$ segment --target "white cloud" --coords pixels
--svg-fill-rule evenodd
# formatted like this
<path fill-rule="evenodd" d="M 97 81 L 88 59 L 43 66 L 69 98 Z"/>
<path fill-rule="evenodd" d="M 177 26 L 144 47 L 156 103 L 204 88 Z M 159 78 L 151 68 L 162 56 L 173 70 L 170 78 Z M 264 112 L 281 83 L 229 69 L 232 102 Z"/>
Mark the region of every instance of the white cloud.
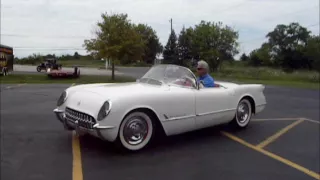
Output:
<path fill-rule="evenodd" d="M 2 0 L 1 21 L 1 44 L 3 44 L 15 47 L 15 56 L 24 56 L 34 52 L 62 54 L 60 53 L 74 53 L 75 49 L 81 48 L 83 43 L 84 38 L 90 37 L 95 24 L 100 18 L 100 14 L 104 12 L 113 13 L 127 13 L 132 21 L 136 23 L 147 23 L 156 30 L 162 44 L 166 44 L 170 31 L 170 26 L 169 19 L 173 17 L 173 27 L 178 34 L 184 24 L 186 27 L 194 25 L 202 20 L 211 21 L 219 21 L 232 26 L 239 30 L 240 36 L 239 41 L 243 42 L 240 49 L 245 52 L 248 52 L 255 48 L 259 47 L 264 40 L 264 36 L 275 27 L 279 23 L 287 24 L 293 21 L 298 22 L 304 26 L 313 25 L 319 23 L 319 0 L 230 0 L 226 1 L 220 0 L 151 0 L 96 0 L 92 1 L 80 0 Z M 308 28 L 315 34 L 319 34 L 319 25 Z M 29 37 L 17 36 L 7 36 L 10 35 L 25 35 Z M 38 48 L 46 48 L 46 50 L 41 50 Z M 24 47 L 30 49 L 18 49 Z M 85 53 L 85 51 L 77 51 L 81 53 Z M 49 48 L 59 48 L 54 50 Z"/>

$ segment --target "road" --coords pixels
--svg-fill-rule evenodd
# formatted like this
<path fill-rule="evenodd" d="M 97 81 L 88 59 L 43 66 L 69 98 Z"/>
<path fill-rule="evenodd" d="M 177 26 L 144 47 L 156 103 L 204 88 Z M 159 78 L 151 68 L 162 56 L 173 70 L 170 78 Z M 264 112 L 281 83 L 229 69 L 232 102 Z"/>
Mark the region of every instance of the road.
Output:
<path fill-rule="evenodd" d="M 136 78 L 140 78 L 142 76 L 147 72 L 149 68 L 147 67 L 116 67 L 115 75 L 126 76 L 128 76 Z M 36 71 L 36 66 L 26 65 L 14 65 L 14 69 L 13 73 L 16 74 L 38 74 L 40 73 Z M 99 69 L 96 68 L 80 67 L 81 73 L 83 75 L 111 75 L 111 70 Z M 73 71 L 73 68 L 65 67 L 63 67 L 63 70 L 69 71 Z M 44 71 L 41 72 L 44 73 Z"/>
<path fill-rule="evenodd" d="M 100 180 L 104 179 L 121 180 L 132 179 L 147 180 L 151 179 L 156 180 L 173 179 L 177 180 L 210 179 L 264 180 L 275 179 L 306 180 L 316 179 L 319 174 L 319 127 L 319 91 L 271 87 L 265 89 L 268 105 L 264 112 L 256 116 L 248 128 L 243 131 L 233 131 L 223 126 L 166 138 L 161 142 L 156 143 L 144 152 L 135 154 L 119 154 L 111 144 L 88 136 L 78 138 L 71 133 L 63 130 L 62 126 L 55 117 L 52 111 L 55 106 L 56 101 L 62 90 L 70 85 L 36 85 L 23 84 L 19 85 L 1 85 L 1 180 L 38 180 L 42 179 L 53 180 L 57 179 L 62 180 Z M 266 146 L 261 149 L 256 147 L 260 143 Z M 298 121 L 302 117 L 308 119 Z"/>

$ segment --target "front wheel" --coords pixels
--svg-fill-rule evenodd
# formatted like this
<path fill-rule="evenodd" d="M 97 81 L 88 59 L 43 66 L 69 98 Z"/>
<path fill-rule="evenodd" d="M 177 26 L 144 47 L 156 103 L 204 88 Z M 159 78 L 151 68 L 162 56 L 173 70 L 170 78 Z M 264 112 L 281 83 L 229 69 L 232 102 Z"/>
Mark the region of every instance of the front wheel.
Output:
<path fill-rule="evenodd" d="M 250 101 L 247 99 L 242 99 L 238 104 L 235 116 L 232 122 L 231 122 L 233 126 L 235 126 L 237 128 L 243 128 L 247 127 L 251 119 L 252 115 L 252 107 Z"/>
<path fill-rule="evenodd" d="M 154 133 L 154 125 L 150 117 L 146 113 L 142 112 L 134 112 L 130 114 L 122 121 L 119 130 L 117 144 L 123 149 L 131 151 L 136 151 L 140 150 L 144 148 L 148 145 L 152 138 Z"/>
<path fill-rule="evenodd" d="M 41 71 L 41 67 L 39 65 L 37 68 L 37 72 L 40 72 Z"/>

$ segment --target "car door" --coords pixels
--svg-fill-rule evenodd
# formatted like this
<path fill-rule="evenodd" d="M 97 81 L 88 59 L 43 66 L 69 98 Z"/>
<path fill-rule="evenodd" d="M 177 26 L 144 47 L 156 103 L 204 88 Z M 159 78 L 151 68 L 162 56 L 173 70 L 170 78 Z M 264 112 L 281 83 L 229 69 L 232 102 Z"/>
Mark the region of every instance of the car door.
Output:
<path fill-rule="evenodd" d="M 231 109 L 230 108 L 230 99 L 232 95 L 231 91 L 223 87 L 215 87 L 213 88 L 200 88 L 199 90 L 195 91 L 196 105 L 196 125 L 197 129 L 203 128 L 219 124 L 224 122 L 229 118 L 228 113 L 230 114 Z"/>
<path fill-rule="evenodd" d="M 175 87 L 171 86 L 169 91 L 163 95 L 167 97 L 166 103 L 167 102 L 165 105 L 162 105 L 164 110 L 162 114 L 163 114 L 164 118 L 163 125 L 166 130 L 167 135 L 171 135 L 178 134 L 194 130 L 196 129 L 195 118 L 196 117 L 195 112 L 195 90 L 193 89 Z"/>

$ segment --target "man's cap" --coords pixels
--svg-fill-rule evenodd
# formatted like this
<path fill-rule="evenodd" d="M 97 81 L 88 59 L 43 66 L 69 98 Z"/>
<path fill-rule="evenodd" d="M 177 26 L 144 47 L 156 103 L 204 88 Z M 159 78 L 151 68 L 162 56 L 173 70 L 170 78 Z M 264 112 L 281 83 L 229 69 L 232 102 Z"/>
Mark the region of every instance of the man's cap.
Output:
<path fill-rule="evenodd" d="M 203 60 L 199 60 L 201 61 L 198 61 L 197 66 L 197 68 L 203 68 L 207 70 L 209 69 L 209 67 L 208 63 Z"/>

